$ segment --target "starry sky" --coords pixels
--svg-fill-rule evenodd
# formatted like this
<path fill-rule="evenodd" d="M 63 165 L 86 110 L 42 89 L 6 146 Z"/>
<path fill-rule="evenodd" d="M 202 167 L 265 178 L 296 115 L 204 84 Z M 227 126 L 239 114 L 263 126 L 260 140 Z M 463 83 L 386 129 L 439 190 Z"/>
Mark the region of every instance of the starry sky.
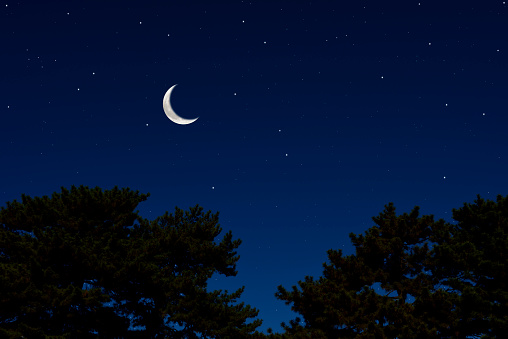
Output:
<path fill-rule="evenodd" d="M 320 276 L 327 249 L 342 249 L 347 254 L 354 253 L 347 234 L 364 232 L 388 202 L 394 202 L 399 213 L 408 212 L 417 204 L 423 213 L 450 220 L 452 209 L 473 201 L 478 193 L 486 199 L 508 194 L 507 111 L 508 85 L 508 4 L 504 1 L 296 1 L 150 1 L 13 1 L 0 1 L 0 163 L 0 203 L 20 198 L 22 193 L 40 197 L 73 185 L 129 187 L 152 196 L 139 206 L 141 216 L 152 219 L 177 206 L 186 209 L 199 203 L 206 210 L 219 211 L 221 226 L 242 240 L 237 278 L 213 277 L 209 287 L 233 290 L 245 284 L 242 300 L 260 310 L 261 330 L 271 327 L 278 332 L 280 322 L 294 318 L 288 306 L 274 298 L 277 285 L 292 286 L 307 275 Z M 184 118 L 200 118 L 185 127 L 169 121 L 162 108 L 163 94 L 176 83 L 170 102 L 177 113 Z"/>

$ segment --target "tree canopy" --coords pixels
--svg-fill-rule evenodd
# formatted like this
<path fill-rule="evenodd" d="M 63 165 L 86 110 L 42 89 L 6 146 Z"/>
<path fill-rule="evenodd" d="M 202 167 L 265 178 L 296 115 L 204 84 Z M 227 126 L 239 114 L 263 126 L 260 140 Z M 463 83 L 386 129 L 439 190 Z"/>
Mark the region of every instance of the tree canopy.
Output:
<path fill-rule="evenodd" d="M 507 286 L 508 240 L 508 197 L 498 196 L 496 202 L 479 198 L 472 204 L 465 204 L 462 208 L 453 210 L 454 223 L 448 223 L 442 220 L 435 221 L 432 215 L 420 215 L 418 206 L 408 214 L 396 215 L 394 204 L 385 205 L 385 210 L 372 220 L 376 224 L 362 235 L 351 234 L 350 238 L 356 249 L 356 254 L 344 256 L 341 250 L 328 250 L 329 262 L 324 264 L 323 276 L 317 279 L 308 276 L 289 290 L 279 285 L 276 297 L 292 307 L 301 316 L 283 325 L 285 333 L 275 337 L 350 338 L 462 338 L 468 337 L 501 338 L 508 333 L 508 290 Z"/>
<path fill-rule="evenodd" d="M 261 324 L 257 310 L 238 301 L 244 289 L 232 292 L 207 289 L 207 282 L 215 273 L 235 277 L 240 239 L 234 240 L 230 231 L 218 238 L 222 231 L 217 213 L 206 212 L 198 205 L 185 211 L 178 208 L 153 220 L 143 219 L 135 208 L 150 196 L 127 188 L 106 190 L 75 186 L 52 195 L 32 198 L 23 194 L 20 202 L 13 200 L 0 209 L 0 337 L 15 338 L 136 338 L 261 338 L 267 336 L 255 330 Z M 419 207 L 398 216 L 392 202 L 373 220 L 374 225 L 363 234 L 349 234 L 356 253 L 345 256 L 341 250 L 329 250 L 322 276 L 317 279 L 308 276 L 290 289 L 279 286 L 276 295 L 300 315 L 283 326 L 284 333 L 268 335 L 274 338 L 502 338 L 508 331 L 508 197 L 498 196 L 496 202 L 479 198 L 453 211 L 453 223 L 434 219 L 434 215 L 420 215 Z"/>
<path fill-rule="evenodd" d="M 207 280 L 215 273 L 231 276 L 236 276 L 237 249 L 242 241 L 233 239 L 231 232 L 227 232 L 221 239 L 217 238 L 222 230 L 218 222 L 218 213 L 204 212 L 198 205 L 187 211 L 175 208 L 174 214 L 167 213 L 151 221 L 141 218 L 135 208 L 150 196 L 126 188 L 106 190 L 74 186 L 69 190 L 63 188 L 53 195 L 33 198 L 23 195 L 21 201 L 8 202 L 0 211 L 0 318 L 0 336 L 15 338 L 113 337 L 176 338 L 241 338 L 253 333 L 261 323 L 256 309 L 237 301 L 244 289 L 233 291 L 207 291 Z"/>

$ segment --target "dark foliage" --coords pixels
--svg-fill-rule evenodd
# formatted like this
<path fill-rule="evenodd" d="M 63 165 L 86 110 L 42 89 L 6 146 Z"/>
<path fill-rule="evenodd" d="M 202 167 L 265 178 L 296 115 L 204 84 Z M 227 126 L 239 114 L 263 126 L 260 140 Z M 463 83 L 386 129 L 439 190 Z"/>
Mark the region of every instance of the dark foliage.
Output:
<path fill-rule="evenodd" d="M 453 333 L 457 333 L 461 336 L 482 334 L 484 338 L 501 338 L 506 337 L 508 330 L 508 197 L 497 196 L 497 201 L 485 200 L 478 197 L 473 204 L 464 204 L 462 208 L 453 210 L 453 219 L 457 221 L 457 225 L 451 226 L 450 234 L 445 234 L 438 239 L 439 246 L 435 246 L 433 274 L 447 289 L 448 302 L 454 305 L 452 316 L 453 322 L 451 327 Z"/>
<path fill-rule="evenodd" d="M 276 297 L 292 307 L 301 317 L 283 325 L 285 333 L 273 337 L 308 338 L 464 338 L 468 337 L 501 338 L 508 333 L 508 291 L 507 287 L 508 233 L 508 199 L 499 196 L 495 202 L 478 198 L 474 204 L 466 204 L 461 209 L 453 210 L 453 218 L 458 222 L 452 225 L 441 220 L 435 222 L 432 215 L 419 216 L 419 208 L 415 207 L 411 213 L 397 216 L 393 204 L 389 204 L 379 216 L 372 219 L 376 224 L 362 235 L 349 235 L 356 249 L 356 255 L 343 256 L 341 251 L 328 250 L 329 263 L 325 263 L 323 275 L 317 280 L 308 276 L 289 291 L 279 285 Z"/>
<path fill-rule="evenodd" d="M 199 205 L 185 212 L 176 208 L 174 214 L 166 214 L 152 221 L 142 219 L 134 210 L 139 203 L 147 199 L 148 195 L 126 189 L 101 190 L 81 187 L 54 193 L 51 197 L 33 198 L 23 195 L 21 203 L 13 200 L 0 210 L 0 337 L 24 338 L 86 338 L 90 337 L 113 338 L 141 337 L 146 338 L 241 338 L 253 333 L 261 320 L 246 321 L 257 316 L 258 311 L 242 303 L 236 303 L 244 288 L 230 294 L 226 291 L 207 291 L 207 280 L 215 273 L 236 276 L 237 249 L 241 240 L 233 240 L 231 232 L 226 233 L 219 242 L 217 238 L 221 231 L 218 221 L 218 214 L 205 213 Z"/>

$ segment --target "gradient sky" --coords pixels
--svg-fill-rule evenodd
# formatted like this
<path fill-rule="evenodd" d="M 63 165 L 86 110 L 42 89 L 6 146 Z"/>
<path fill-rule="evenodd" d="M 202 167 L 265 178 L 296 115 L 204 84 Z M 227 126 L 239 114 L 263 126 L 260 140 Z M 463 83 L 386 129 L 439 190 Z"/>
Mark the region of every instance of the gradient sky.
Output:
<path fill-rule="evenodd" d="M 478 193 L 486 199 L 508 194 L 507 111 L 508 85 L 508 4 L 504 1 L 188 1 L 0 1 L 0 184 L 0 204 L 19 198 L 22 193 L 38 197 L 72 185 L 100 186 L 105 189 L 120 186 L 151 193 L 150 199 L 139 206 L 141 216 L 152 219 L 177 206 L 184 209 L 197 204 L 220 214 L 221 227 L 242 240 L 237 278 L 211 280 L 211 287 L 231 290 L 246 285 L 242 300 L 259 309 L 264 328 L 279 329 L 279 323 L 295 317 L 286 305 L 274 297 L 277 285 L 292 286 L 307 275 L 320 276 L 327 249 L 343 249 L 347 255 L 353 253 L 348 234 L 365 232 L 387 202 L 394 202 L 399 213 L 408 212 L 417 204 L 423 213 L 450 220 L 451 209 L 473 201 Z M 200 117 L 192 125 L 180 126 L 167 119 L 162 108 L 163 94 L 176 83 L 171 102 L 176 112 L 184 118 Z"/>

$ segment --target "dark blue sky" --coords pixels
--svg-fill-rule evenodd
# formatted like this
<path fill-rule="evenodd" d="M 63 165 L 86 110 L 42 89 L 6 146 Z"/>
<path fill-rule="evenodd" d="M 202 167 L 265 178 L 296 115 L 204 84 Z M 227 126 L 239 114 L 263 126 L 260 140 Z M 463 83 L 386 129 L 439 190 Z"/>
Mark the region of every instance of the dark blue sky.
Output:
<path fill-rule="evenodd" d="M 140 205 L 141 216 L 151 219 L 176 206 L 186 209 L 196 204 L 219 213 L 223 229 L 242 239 L 237 277 L 211 281 L 212 287 L 232 289 L 245 285 L 244 301 L 259 309 L 264 328 L 279 329 L 279 323 L 294 317 L 287 306 L 273 297 L 279 283 L 289 288 L 307 275 L 319 276 L 329 248 L 353 252 L 347 234 L 364 232 L 388 202 L 394 202 L 400 214 L 419 204 L 422 213 L 450 219 L 451 211 L 481 194 L 485 199 L 508 194 L 507 111 L 508 85 L 508 6 L 505 1 L 125 1 L 1 1 L 0 6 L 0 153 L 0 203 L 25 195 L 46 195 L 73 184 L 110 188 L 116 185 L 152 193 L 148 201 Z M 180 116 L 199 119 L 189 126 L 173 124 L 162 111 L 162 95 L 175 83 L 171 104 Z"/>

